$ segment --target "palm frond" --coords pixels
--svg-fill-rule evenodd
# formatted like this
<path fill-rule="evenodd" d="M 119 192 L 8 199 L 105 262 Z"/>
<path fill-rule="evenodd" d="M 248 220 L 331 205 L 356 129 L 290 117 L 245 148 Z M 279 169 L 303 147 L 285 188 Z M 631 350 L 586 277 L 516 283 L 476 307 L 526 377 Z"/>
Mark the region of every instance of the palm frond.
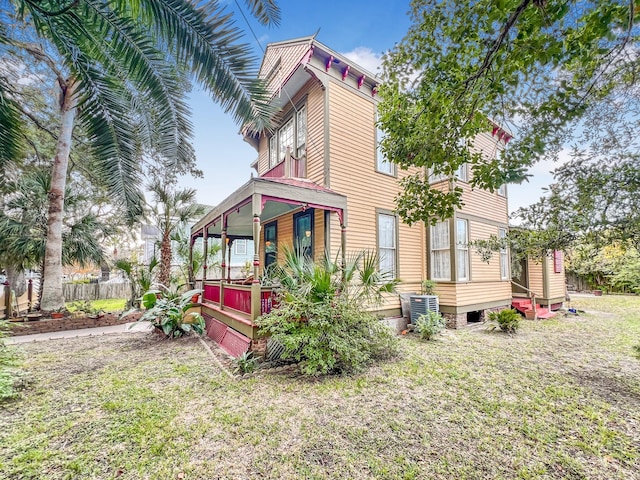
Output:
<path fill-rule="evenodd" d="M 260 21 L 264 25 L 268 25 L 279 26 L 281 20 L 280 9 L 274 0 L 245 0 L 245 4 L 250 8 L 254 17 Z"/>

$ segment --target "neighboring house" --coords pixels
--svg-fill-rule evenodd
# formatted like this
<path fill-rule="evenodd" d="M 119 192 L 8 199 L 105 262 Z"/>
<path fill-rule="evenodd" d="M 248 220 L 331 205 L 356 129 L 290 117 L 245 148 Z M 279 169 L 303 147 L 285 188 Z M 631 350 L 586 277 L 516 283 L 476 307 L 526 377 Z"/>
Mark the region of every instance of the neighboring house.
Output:
<path fill-rule="evenodd" d="M 275 131 L 244 136 L 256 149 L 259 155 L 253 165 L 258 174 L 203 217 L 192 229 L 192 238 L 221 238 L 223 247 L 245 239 L 255 244 L 252 285 L 239 285 L 205 278 L 203 313 L 208 320 L 208 334 L 223 344 L 228 335 L 234 345 L 225 348 L 238 353 L 257 336 L 252 320 L 270 309 L 271 288 L 259 285 L 258 279 L 265 267 L 282 259 L 282 245 L 298 245 L 311 257 L 319 260 L 326 250 L 332 258 L 349 250 L 376 249 L 380 254 L 380 269 L 402 280 L 400 292 L 419 292 L 422 280 L 436 279 L 441 310 L 453 328 L 482 319 L 486 310 L 506 307 L 511 304 L 511 281 L 508 252 L 502 252 L 487 264 L 467 245 L 472 240 L 506 234 L 508 217 L 506 188 L 494 193 L 471 189 L 468 181 L 473 172 L 462 166 L 455 183 L 464 189 L 464 206 L 450 219 L 433 226 L 420 224 L 406 225 L 393 213 L 399 178 L 406 174 L 385 160 L 378 148 L 380 133 L 376 128 L 377 90 L 380 80 L 356 64 L 310 37 L 268 44 L 260 72 L 273 94 L 272 102 L 279 110 Z M 507 133 L 496 127 L 479 137 L 470 148 L 482 151 L 489 159 L 504 147 Z M 400 300 L 396 294 L 388 297 L 379 312 L 383 317 L 400 315 Z M 434 188 L 449 188 L 450 179 L 433 178 Z"/>

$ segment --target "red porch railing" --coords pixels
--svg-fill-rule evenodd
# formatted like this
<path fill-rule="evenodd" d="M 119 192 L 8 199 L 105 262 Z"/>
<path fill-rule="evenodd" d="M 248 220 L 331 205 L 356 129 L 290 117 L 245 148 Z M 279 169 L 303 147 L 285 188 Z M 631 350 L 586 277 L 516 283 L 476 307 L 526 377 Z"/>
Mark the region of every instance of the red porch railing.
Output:
<path fill-rule="evenodd" d="M 261 176 L 268 178 L 281 178 L 285 177 L 296 178 L 306 178 L 305 167 L 305 158 L 297 158 L 290 156 L 288 160 L 286 158 L 266 172 Z M 287 165 L 289 170 L 287 173 Z"/>
<path fill-rule="evenodd" d="M 237 312 L 248 319 L 253 320 L 252 315 L 252 286 L 227 283 L 221 280 L 208 280 L 204 282 L 203 294 L 204 302 L 216 305 L 223 310 L 229 309 Z M 274 300 L 274 293 L 272 287 L 261 287 L 259 292 L 260 298 L 260 308 L 259 315 L 268 313 L 277 306 Z"/>
<path fill-rule="evenodd" d="M 251 286 L 240 285 L 224 284 L 223 303 L 224 307 L 233 309 L 251 315 Z"/>

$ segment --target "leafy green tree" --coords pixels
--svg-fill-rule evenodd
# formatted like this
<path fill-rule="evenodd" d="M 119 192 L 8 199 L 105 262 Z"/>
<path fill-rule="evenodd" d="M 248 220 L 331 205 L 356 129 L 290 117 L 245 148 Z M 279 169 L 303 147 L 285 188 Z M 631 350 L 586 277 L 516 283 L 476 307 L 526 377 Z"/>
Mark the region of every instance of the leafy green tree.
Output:
<path fill-rule="evenodd" d="M 217 2 L 197 4 L 187 0 L 128 0 L 104 1 L 81 0 L 62 5 L 57 2 L 36 2 L 29 0 L 12 0 L 1 5 L 3 22 L 0 26 L 0 42 L 5 48 L 31 57 L 47 65 L 55 75 L 58 89 L 60 124 L 52 170 L 48 212 L 42 309 L 49 310 L 62 306 L 62 231 L 65 190 L 74 126 L 80 123 L 89 138 L 93 153 L 111 195 L 119 199 L 131 219 L 142 214 L 142 196 L 138 186 L 142 154 L 152 151 L 171 165 L 189 162 L 194 154 L 190 145 L 191 130 L 185 98 L 184 76 L 188 75 L 212 94 L 237 121 L 254 121 L 257 128 L 264 127 L 270 116 L 266 94 L 252 69 L 253 63 L 246 46 L 238 44 L 239 30 Z M 278 23 L 279 11 L 272 0 L 246 0 L 253 13 L 264 23 Z M 13 134 L 3 135 L 4 150 L 17 147 Z M 18 128 L 16 122 L 8 122 L 3 128 Z M 0 90 L 4 102 L 9 97 Z M 5 108 L 4 115 L 15 110 Z"/>
<path fill-rule="evenodd" d="M 494 190 L 504 183 L 518 183 L 527 178 L 527 168 L 543 158 L 555 158 L 567 140 L 581 129 L 588 133 L 589 113 L 592 119 L 603 118 L 597 113 L 600 108 L 611 113 L 613 105 L 623 110 L 622 119 L 629 113 L 622 97 L 637 84 L 638 54 L 637 4 L 633 1 L 612 0 L 567 2 L 563 0 L 414 0 L 411 4 L 412 24 L 405 38 L 394 47 L 384 60 L 385 85 L 381 89 L 380 124 L 386 134 L 381 144 L 386 157 L 403 168 L 420 167 L 420 171 L 401 180 L 403 191 L 397 198 L 397 211 L 409 223 L 449 217 L 461 203 L 461 188 L 439 193 L 430 189 L 424 166 L 437 174 L 452 175 L 462 163 L 469 163 L 473 170 L 472 187 Z M 489 131 L 496 124 L 509 131 L 513 139 L 498 157 L 487 161 L 467 148 L 479 133 Z M 573 165 L 566 172 L 584 173 Z"/>
<path fill-rule="evenodd" d="M 173 233 L 189 221 L 201 216 L 204 212 L 203 206 L 197 204 L 195 198 L 197 192 L 193 189 L 175 189 L 175 183 L 157 180 L 150 184 L 149 189 L 155 199 L 151 211 L 151 216 L 161 234 L 160 245 L 160 260 L 158 282 L 165 286 L 169 286 L 171 277 L 172 251 L 171 237 Z"/>
<path fill-rule="evenodd" d="M 175 252 L 179 260 L 180 264 L 181 275 L 187 284 L 192 287 L 195 285 L 195 279 L 202 278 L 205 255 L 203 251 L 203 242 L 198 238 L 200 245 L 195 244 L 191 254 L 191 263 L 189 263 L 190 239 L 189 230 L 186 228 L 178 228 L 172 234 L 171 239 L 174 243 L 176 247 Z M 210 275 L 215 275 L 215 271 L 221 268 L 221 253 L 222 247 L 220 242 L 216 242 L 215 239 L 209 239 L 206 258 L 207 269 Z"/>

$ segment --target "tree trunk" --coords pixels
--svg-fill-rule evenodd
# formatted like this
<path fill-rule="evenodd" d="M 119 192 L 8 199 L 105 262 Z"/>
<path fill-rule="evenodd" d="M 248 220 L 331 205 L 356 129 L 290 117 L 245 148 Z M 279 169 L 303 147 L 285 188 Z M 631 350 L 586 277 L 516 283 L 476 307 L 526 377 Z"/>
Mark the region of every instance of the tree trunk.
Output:
<path fill-rule="evenodd" d="M 7 266 L 5 270 L 6 270 L 7 281 L 11 284 L 11 288 L 15 293 L 16 297 L 19 297 L 25 293 L 27 289 L 27 287 L 24 269 L 17 269 L 11 266 Z"/>
<path fill-rule="evenodd" d="M 164 231 L 161 244 L 161 250 L 160 269 L 158 279 L 159 283 L 167 287 L 171 286 L 170 285 L 171 267 L 172 259 L 172 255 L 170 233 L 169 231 Z"/>
<path fill-rule="evenodd" d="M 49 193 L 49 205 L 47 223 L 47 231 L 44 266 L 41 288 L 42 293 L 41 306 L 42 311 L 51 311 L 64 306 L 64 299 L 62 287 L 62 237 L 64 206 L 64 195 L 66 187 L 67 172 L 72 139 L 72 134 L 77 108 L 77 97 L 75 93 L 77 85 L 74 80 L 69 80 L 66 87 L 62 92 L 61 111 L 61 123 L 51 177 L 51 187 Z"/>

